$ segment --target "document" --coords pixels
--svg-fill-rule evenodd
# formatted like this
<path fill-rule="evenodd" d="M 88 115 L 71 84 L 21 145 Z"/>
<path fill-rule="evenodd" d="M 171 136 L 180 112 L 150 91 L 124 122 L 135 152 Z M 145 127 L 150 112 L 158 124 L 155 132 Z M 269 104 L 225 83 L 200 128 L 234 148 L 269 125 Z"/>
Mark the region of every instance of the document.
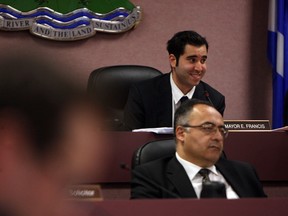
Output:
<path fill-rule="evenodd" d="M 276 131 L 279 132 L 277 131 L 281 132 L 285 131 L 288 132 L 288 126 L 284 126 L 284 127 L 274 129 L 271 131 Z"/>
<path fill-rule="evenodd" d="M 158 128 L 145 128 L 139 129 L 135 129 L 131 132 L 152 132 L 158 134 L 172 134 L 174 133 L 173 128 L 174 127 L 160 127 Z"/>

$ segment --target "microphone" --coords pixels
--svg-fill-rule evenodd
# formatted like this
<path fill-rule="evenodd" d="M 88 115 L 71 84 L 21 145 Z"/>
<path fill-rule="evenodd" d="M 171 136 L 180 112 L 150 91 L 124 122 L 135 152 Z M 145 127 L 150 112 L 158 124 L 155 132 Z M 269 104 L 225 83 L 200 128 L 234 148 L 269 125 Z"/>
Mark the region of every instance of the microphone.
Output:
<path fill-rule="evenodd" d="M 211 104 L 211 105 L 215 106 L 214 105 L 211 100 L 210 97 L 209 93 L 206 89 L 204 92 L 204 94 L 206 98 Z"/>
<path fill-rule="evenodd" d="M 114 131 L 124 131 L 125 129 L 125 123 L 118 118 L 116 117 L 114 118 L 110 118 L 106 119 L 106 122 L 105 122 L 108 128 Z"/>
<path fill-rule="evenodd" d="M 128 171 L 132 171 L 126 163 L 121 163 L 120 166 L 121 169 Z"/>
<path fill-rule="evenodd" d="M 209 182 L 204 182 L 202 185 L 202 190 L 200 194 L 200 198 L 227 198 L 226 193 L 226 188 L 224 183 L 215 181 L 207 181 Z"/>
<path fill-rule="evenodd" d="M 167 189 L 155 182 L 143 175 L 139 172 L 134 169 L 133 171 L 131 168 L 129 168 L 127 164 L 123 163 L 121 163 L 120 166 L 120 168 L 128 171 L 131 171 L 133 175 L 144 181 L 149 184 L 155 187 L 160 189 L 170 195 L 174 198 L 182 198 L 179 195 L 174 193 Z"/>

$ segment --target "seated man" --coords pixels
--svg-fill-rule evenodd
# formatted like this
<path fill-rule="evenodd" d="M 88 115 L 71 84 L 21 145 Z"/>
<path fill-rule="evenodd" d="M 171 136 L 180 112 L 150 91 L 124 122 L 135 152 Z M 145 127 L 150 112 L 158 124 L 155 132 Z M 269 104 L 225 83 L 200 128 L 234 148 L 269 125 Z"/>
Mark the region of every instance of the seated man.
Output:
<path fill-rule="evenodd" d="M 228 133 L 224 126 L 223 120 L 221 114 L 208 102 L 197 100 L 188 100 L 179 107 L 175 114 L 174 127 L 176 143 L 176 154 L 170 157 L 160 159 L 138 166 L 133 170 L 131 198 L 199 198 L 202 188 L 202 182 L 204 178 L 202 173 L 203 169 L 209 173 L 205 178 L 214 181 L 224 183 L 228 200 L 229 199 L 247 197 L 266 197 L 255 171 L 249 164 L 237 161 L 230 161 L 221 156 L 223 149 L 223 142 Z"/>
<path fill-rule="evenodd" d="M 208 49 L 208 43 L 204 37 L 193 31 L 184 31 L 176 34 L 168 41 L 167 48 L 169 55 L 169 60 L 171 69 L 170 73 L 164 74 L 150 80 L 145 81 L 131 87 L 124 113 L 124 120 L 126 128 L 130 130 L 141 128 L 166 127 L 173 127 L 173 122 L 172 122 L 175 110 L 180 106 L 181 102 L 187 98 L 189 99 L 193 98 L 208 101 L 223 115 L 225 107 L 225 99 L 223 95 L 206 83 L 201 80 L 206 72 L 206 64 Z"/>

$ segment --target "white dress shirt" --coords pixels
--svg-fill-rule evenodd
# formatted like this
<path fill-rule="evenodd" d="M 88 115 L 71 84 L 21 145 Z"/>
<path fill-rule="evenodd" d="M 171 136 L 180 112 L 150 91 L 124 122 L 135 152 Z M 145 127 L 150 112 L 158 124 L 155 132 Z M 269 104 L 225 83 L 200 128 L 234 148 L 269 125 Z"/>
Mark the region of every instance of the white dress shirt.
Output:
<path fill-rule="evenodd" d="M 197 196 L 199 199 L 202 188 L 202 181 L 203 177 L 198 173 L 202 167 L 200 167 L 194 164 L 183 159 L 179 156 L 177 152 L 176 153 L 176 157 L 179 162 L 184 168 L 189 178 Z M 235 199 L 239 198 L 239 197 L 229 184 L 227 182 L 222 174 L 218 171 L 217 170 L 215 166 L 210 167 L 206 168 L 212 171 L 209 173 L 209 177 L 211 181 L 216 181 L 224 183 L 226 187 L 226 193 L 227 199 Z"/>
<path fill-rule="evenodd" d="M 196 86 L 195 86 L 185 95 L 183 93 L 177 86 L 174 81 L 172 77 L 172 72 L 170 75 L 170 82 L 172 93 L 172 126 L 174 123 L 174 114 L 176 110 L 181 104 L 180 99 L 184 96 L 187 96 L 189 100 L 190 99 L 192 98 L 196 88 Z"/>

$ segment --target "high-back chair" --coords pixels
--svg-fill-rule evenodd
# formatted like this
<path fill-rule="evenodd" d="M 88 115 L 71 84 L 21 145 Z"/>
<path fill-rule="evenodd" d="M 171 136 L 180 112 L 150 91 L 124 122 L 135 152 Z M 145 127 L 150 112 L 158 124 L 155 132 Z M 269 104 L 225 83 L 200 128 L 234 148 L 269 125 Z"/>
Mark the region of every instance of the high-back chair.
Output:
<path fill-rule="evenodd" d="M 96 69 L 90 74 L 87 87 L 88 93 L 92 94 L 95 99 L 96 100 L 110 109 L 111 115 L 115 130 L 122 130 L 123 116 L 124 109 L 128 96 L 131 85 L 136 83 L 142 81 L 153 78 L 162 74 L 159 70 L 148 66 L 132 65 L 117 65 L 115 66 L 111 66 L 103 67 Z"/>
<path fill-rule="evenodd" d="M 132 158 L 132 169 L 139 165 L 155 160 L 165 157 L 172 156 L 175 154 L 176 148 L 176 144 L 174 139 L 164 139 L 162 140 L 158 140 L 149 142 L 143 145 L 136 150 Z"/>

